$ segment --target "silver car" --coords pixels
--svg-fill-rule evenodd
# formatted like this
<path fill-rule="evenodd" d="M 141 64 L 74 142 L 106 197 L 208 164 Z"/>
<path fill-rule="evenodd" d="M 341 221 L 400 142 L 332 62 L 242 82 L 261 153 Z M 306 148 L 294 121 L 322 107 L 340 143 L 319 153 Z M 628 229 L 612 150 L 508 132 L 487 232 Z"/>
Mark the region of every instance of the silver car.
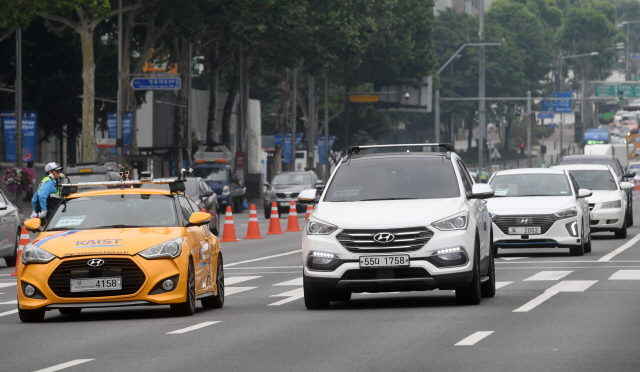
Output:
<path fill-rule="evenodd" d="M 15 266 L 16 262 L 17 254 L 21 232 L 21 225 L 17 207 L 10 202 L 2 191 L 0 191 L 0 257 L 4 258 L 7 266 L 11 267 Z"/>

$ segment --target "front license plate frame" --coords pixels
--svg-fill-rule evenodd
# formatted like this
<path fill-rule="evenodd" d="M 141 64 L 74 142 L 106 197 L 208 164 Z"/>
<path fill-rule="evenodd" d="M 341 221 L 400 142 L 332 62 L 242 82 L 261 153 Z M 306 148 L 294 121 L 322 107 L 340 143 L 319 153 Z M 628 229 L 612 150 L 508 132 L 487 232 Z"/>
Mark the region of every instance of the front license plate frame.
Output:
<path fill-rule="evenodd" d="M 528 226 L 526 227 L 508 227 L 508 231 L 509 235 L 538 235 L 542 234 L 540 226 Z"/>
<path fill-rule="evenodd" d="M 118 290 L 122 289 L 122 277 L 100 277 L 98 278 L 84 278 L 70 279 L 70 292 L 76 293 L 79 292 L 94 292 L 99 291 Z"/>
<path fill-rule="evenodd" d="M 281 207 L 290 207 L 291 201 L 291 200 L 287 201 L 281 201 L 280 204 Z"/>
<path fill-rule="evenodd" d="M 410 267 L 410 260 L 409 255 L 379 255 L 375 256 L 361 256 L 359 259 L 359 264 L 360 268 L 387 268 L 406 267 Z"/>

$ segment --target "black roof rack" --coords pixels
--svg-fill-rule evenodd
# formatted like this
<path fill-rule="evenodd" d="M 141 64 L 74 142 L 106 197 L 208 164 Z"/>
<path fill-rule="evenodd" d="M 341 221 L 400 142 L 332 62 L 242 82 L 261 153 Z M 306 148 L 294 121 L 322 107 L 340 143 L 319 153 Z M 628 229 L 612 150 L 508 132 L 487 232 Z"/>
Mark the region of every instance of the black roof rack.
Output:
<path fill-rule="evenodd" d="M 381 145 L 355 146 L 350 146 L 347 152 L 347 156 L 354 154 L 359 154 L 360 150 L 364 149 L 379 148 L 386 148 L 409 147 L 421 147 L 436 146 L 444 148 L 445 151 L 441 152 L 453 152 L 453 146 L 448 143 L 421 143 L 417 144 L 403 144 Z"/>

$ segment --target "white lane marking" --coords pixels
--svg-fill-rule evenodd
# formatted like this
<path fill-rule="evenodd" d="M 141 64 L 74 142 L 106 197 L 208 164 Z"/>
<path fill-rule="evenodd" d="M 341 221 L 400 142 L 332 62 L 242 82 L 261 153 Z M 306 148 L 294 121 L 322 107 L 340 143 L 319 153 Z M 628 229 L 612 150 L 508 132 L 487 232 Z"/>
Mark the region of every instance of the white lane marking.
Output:
<path fill-rule="evenodd" d="M 640 270 L 619 270 L 610 277 L 609 280 L 640 280 Z"/>
<path fill-rule="evenodd" d="M 227 268 L 225 265 L 225 269 L 234 270 L 254 269 L 288 269 L 299 268 L 303 268 L 303 266 L 301 265 L 299 266 L 285 266 L 265 267 L 252 267 L 232 268 Z"/>
<path fill-rule="evenodd" d="M 272 285 L 275 286 L 302 286 L 303 284 L 303 278 L 301 277 L 290 280 Z"/>
<path fill-rule="evenodd" d="M 259 287 L 225 287 L 225 296 L 229 296 L 234 294 L 258 288 Z"/>
<path fill-rule="evenodd" d="M 13 301 L 1 302 L 0 301 L 0 305 L 6 305 L 17 304 L 17 300 L 11 300 Z"/>
<path fill-rule="evenodd" d="M 496 282 L 496 289 L 498 289 L 506 286 L 513 283 L 514 282 Z"/>
<path fill-rule="evenodd" d="M 0 317 L 13 314 L 16 313 L 18 313 L 18 309 L 13 309 L 15 310 L 12 310 L 0 313 Z"/>
<path fill-rule="evenodd" d="M 0 274 L 0 276 L 9 276 L 12 274 Z"/>
<path fill-rule="evenodd" d="M 16 281 L 11 283 L 0 283 L 0 288 L 8 287 L 17 285 Z"/>
<path fill-rule="evenodd" d="M 524 279 L 524 281 L 554 281 L 559 280 L 573 272 L 574 271 L 542 271 L 528 278 Z"/>
<path fill-rule="evenodd" d="M 209 322 L 205 322 L 201 323 L 188 327 L 174 331 L 168 332 L 165 334 L 181 334 L 195 330 L 209 326 L 218 323 L 220 323 L 220 321 L 207 321 Z"/>
<path fill-rule="evenodd" d="M 247 263 L 265 260 L 294 254 L 302 252 L 300 248 L 299 250 L 297 250 L 285 253 L 268 256 L 249 260 L 242 261 L 234 263 L 229 264 L 225 264 L 225 268 Z"/>
<path fill-rule="evenodd" d="M 244 275 L 257 274 L 298 274 L 299 276 L 300 272 L 298 271 L 294 271 L 296 272 L 247 272 L 233 273 L 236 274 Z"/>
<path fill-rule="evenodd" d="M 95 360 L 93 359 L 77 359 L 72 361 L 60 364 L 50 367 L 36 371 L 34 372 L 51 372 L 60 370 L 77 365 L 85 363 L 91 361 Z"/>
<path fill-rule="evenodd" d="M 528 258 L 530 257 L 500 257 L 500 259 L 508 261 L 517 260 Z"/>
<path fill-rule="evenodd" d="M 455 346 L 472 346 L 474 345 L 491 334 L 495 332 L 493 331 L 481 331 L 473 334 L 469 336 L 455 344 Z"/>
<path fill-rule="evenodd" d="M 634 245 L 639 239 L 640 241 L 640 234 L 637 234 L 636 236 L 627 242 L 623 245 L 611 252 L 599 259 L 598 262 L 606 262 L 610 260 L 617 255 L 623 252 L 627 249 Z"/>
<path fill-rule="evenodd" d="M 512 312 L 527 312 L 531 310 L 560 292 L 582 292 L 597 282 L 597 280 L 582 280 L 578 281 L 562 281 L 548 289 L 545 292 Z"/>
<path fill-rule="evenodd" d="M 284 299 L 268 305 L 269 306 L 279 306 L 281 305 L 304 297 L 304 289 L 302 288 L 298 288 L 293 290 L 289 291 L 283 293 L 270 296 L 271 297 L 289 297 L 285 299 Z"/>
<path fill-rule="evenodd" d="M 263 276 L 237 276 L 233 277 L 229 277 L 225 278 L 225 283 L 223 283 L 227 286 L 232 285 L 246 281 L 247 281 L 260 278 Z"/>

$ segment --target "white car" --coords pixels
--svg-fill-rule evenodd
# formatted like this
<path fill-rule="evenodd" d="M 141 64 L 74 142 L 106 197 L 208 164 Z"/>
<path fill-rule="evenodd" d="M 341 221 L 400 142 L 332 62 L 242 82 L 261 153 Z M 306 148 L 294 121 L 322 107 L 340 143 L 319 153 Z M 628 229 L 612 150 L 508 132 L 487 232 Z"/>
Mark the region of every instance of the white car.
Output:
<path fill-rule="evenodd" d="M 590 224 L 592 232 L 605 231 L 614 231 L 616 238 L 623 239 L 627 237 L 627 228 L 626 213 L 628 200 L 626 190 L 632 189 L 634 185 L 629 182 L 617 182 L 616 174 L 610 166 L 606 165 L 585 164 L 583 165 L 572 165 L 554 166 L 553 169 L 563 169 L 568 170 L 578 184 L 580 188 L 592 190 L 593 194 L 586 199 L 591 211 Z"/>
<path fill-rule="evenodd" d="M 329 308 L 330 301 L 349 301 L 352 293 L 365 292 L 417 291 L 439 289 L 455 290 L 457 302 L 464 304 L 478 304 L 482 297 L 493 297 L 495 293 L 495 271 L 491 242 L 491 222 L 483 199 L 493 197 L 493 190 L 487 184 L 474 184 L 461 159 L 453 152 L 450 144 L 420 144 L 353 147 L 339 164 L 321 195 L 315 189 L 305 190 L 298 197 L 298 202 L 318 205 L 303 229 L 302 246 L 304 299 L 307 309 Z M 375 147 L 402 147 L 402 151 L 417 148 L 419 152 L 405 152 L 361 154 Z M 445 150 L 442 152 L 421 152 L 424 145 Z"/>
<path fill-rule="evenodd" d="M 580 256 L 591 251 L 591 240 L 589 226 L 589 208 L 585 198 L 591 195 L 591 190 L 579 189 L 578 185 L 571 177 L 568 171 L 559 169 L 530 168 L 499 171 L 488 181 L 495 191 L 495 196 L 487 204 L 493 223 L 494 246 L 497 254 L 498 248 L 569 248 L 571 255 Z"/>

